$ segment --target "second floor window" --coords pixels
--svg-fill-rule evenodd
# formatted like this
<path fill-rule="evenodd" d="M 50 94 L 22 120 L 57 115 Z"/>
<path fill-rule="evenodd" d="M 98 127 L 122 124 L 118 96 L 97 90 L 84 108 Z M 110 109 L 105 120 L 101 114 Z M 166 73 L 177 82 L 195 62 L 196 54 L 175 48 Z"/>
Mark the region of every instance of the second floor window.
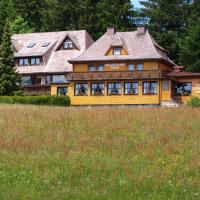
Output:
<path fill-rule="evenodd" d="M 77 83 L 79 84 L 75 84 L 75 95 L 78 96 L 87 96 L 88 94 L 88 84 L 86 83 Z"/>
<path fill-rule="evenodd" d="M 127 96 L 128 95 L 138 94 L 138 83 L 136 82 L 127 82 L 128 83 L 125 83 L 124 88 L 124 92 Z"/>
<path fill-rule="evenodd" d="M 28 58 L 22 58 L 20 59 L 19 60 L 19 64 L 20 66 L 29 65 L 29 61 Z"/>
<path fill-rule="evenodd" d="M 31 65 L 40 65 L 40 58 L 31 58 Z"/>
<path fill-rule="evenodd" d="M 32 83 L 32 81 L 31 76 L 22 76 L 21 80 L 21 84 L 22 86 L 31 85 Z"/>
<path fill-rule="evenodd" d="M 52 78 L 52 83 L 66 83 L 67 81 L 67 79 L 65 75 L 53 75 Z"/>
<path fill-rule="evenodd" d="M 111 95 L 120 95 L 121 93 L 121 83 L 116 82 L 114 83 L 108 83 L 108 94 Z"/>
<path fill-rule="evenodd" d="M 92 83 L 91 86 L 91 94 L 94 95 L 104 95 L 104 83 Z"/>
<path fill-rule="evenodd" d="M 90 65 L 89 67 L 89 71 L 93 72 L 94 71 L 104 71 L 104 66 L 102 65 Z"/>
<path fill-rule="evenodd" d="M 143 71 L 143 64 L 137 64 L 137 70 L 141 71 L 142 69 Z"/>
<path fill-rule="evenodd" d="M 128 64 L 128 70 L 131 71 L 135 70 L 135 65 L 133 64 Z"/>
<path fill-rule="evenodd" d="M 64 49 L 72 49 L 73 48 L 73 44 L 71 40 L 66 40 L 64 43 Z"/>
<path fill-rule="evenodd" d="M 143 82 L 143 94 L 157 94 L 157 82 Z"/>
<path fill-rule="evenodd" d="M 52 76 L 50 74 L 49 76 L 45 76 L 45 83 L 46 85 L 50 85 L 52 82 Z"/>
<path fill-rule="evenodd" d="M 117 47 L 113 49 L 113 55 L 121 55 L 121 48 L 119 47 Z"/>

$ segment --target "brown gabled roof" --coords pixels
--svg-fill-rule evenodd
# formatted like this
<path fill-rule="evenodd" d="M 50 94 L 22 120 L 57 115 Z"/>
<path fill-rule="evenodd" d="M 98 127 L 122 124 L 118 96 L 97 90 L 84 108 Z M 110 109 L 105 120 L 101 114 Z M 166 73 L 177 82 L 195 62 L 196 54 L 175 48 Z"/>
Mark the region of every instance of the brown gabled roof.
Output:
<path fill-rule="evenodd" d="M 99 61 L 115 61 L 136 60 L 143 60 L 154 59 L 163 60 L 172 65 L 172 66 L 176 64 L 168 57 L 165 49 L 161 47 L 155 42 L 147 31 L 143 34 L 137 34 L 137 30 L 132 32 L 117 32 L 113 34 L 110 34 L 106 33 L 92 45 L 81 55 L 78 57 L 70 60 L 71 63 Z M 105 54 L 108 50 L 114 43 L 121 44 L 125 44 L 128 52 L 128 55 L 118 55 L 106 56 Z"/>
<path fill-rule="evenodd" d="M 12 42 L 13 46 L 16 51 L 15 53 L 15 57 L 21 57 L 44 56 L 44 64 L 39 66 L 25 66 L 17 67 L 17 71 L 21 74 L 42 73 L 57 73 L 72 72 L 72 65 L 67 61 L 81 55 L 93 42 L 93 41 L 89 34 L 84 30 L 79 31 L 69 31 L 53 32 L 37 33 L 21 34 L 17 34 L 12 36 Z M 70 38 L 76 47 L 76 49 L 66 50 L 60 50 L 56 51 L 58 47 L 63 41 L 66 37 Z M 27 48 L 27 45 L 31 43 L 36 43 L 36 45 L 31 48 Z M 46 42 L 50 42 L 49 46 L 43 48 L 42 45 Z"/>

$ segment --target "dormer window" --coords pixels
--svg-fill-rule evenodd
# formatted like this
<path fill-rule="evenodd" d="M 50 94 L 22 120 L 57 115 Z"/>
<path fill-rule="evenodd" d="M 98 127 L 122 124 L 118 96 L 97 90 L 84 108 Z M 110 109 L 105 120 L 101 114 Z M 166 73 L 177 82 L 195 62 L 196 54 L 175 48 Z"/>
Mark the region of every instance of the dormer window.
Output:
<path fill-rule="evenodd" d="M 31 58 L 31 65 L 40 65 L 40 58 L 38 57 L 34 57 L 36 58 Z"/>
<path fill-rule="evenodd" d="M 71 40 L 69 40 L 69 39 L 65 41 L 64 44 L 64 49 L 72 49 L 73 48 L 73 44 Z"/>
<path fill-rule="evenodd" d="M 121 55 L 121 48 L 119 47 L 117 47 L 113 49 L 113 55 Z"/>
<path fill-rule="evenodd" d="M 37 44 L 35 43 L 29 43 L 27 47 L 28 48 L 32 48 Z"/>

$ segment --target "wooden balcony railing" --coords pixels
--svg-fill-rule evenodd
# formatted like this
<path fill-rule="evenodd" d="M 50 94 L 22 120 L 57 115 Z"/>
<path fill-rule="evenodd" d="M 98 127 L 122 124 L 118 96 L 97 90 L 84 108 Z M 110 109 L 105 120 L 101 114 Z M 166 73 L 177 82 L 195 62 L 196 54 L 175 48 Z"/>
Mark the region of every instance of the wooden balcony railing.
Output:
<path fill-rule="evenodd" d="M 162 78 L 166 77 L 167 71 L 149 70 L 145 70 L 143 71 L 121 71 L 115 72 L 111 71 L 107 72 L 75 72 L 68 74 L 67 78 L 68 78 L 69 81 L 73 81 L 90 80 L 103 80 L 128 79 L 155 79 Z"/>
<path fill-rule="evenodd" d="M 51 93 L 51 86 L 47 85 L 27 85 L 29 86 L 25 86 L 21 87 L 23 88 L 23 94 L 26 95 L 50 95 Z"/>

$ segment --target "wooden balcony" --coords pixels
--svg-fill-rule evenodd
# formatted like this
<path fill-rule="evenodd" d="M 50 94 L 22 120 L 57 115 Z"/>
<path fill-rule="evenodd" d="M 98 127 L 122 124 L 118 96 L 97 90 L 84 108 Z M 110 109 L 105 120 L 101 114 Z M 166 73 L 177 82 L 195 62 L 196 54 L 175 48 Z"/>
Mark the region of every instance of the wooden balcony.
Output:
<path fill-rule="evenodd" d="M 50 95 L 51 93 L 51 86 L 47 85 L 27 85 L 29 86 L 25 86 L 21 87 L 23 88 L 23 94 L 28 96 L 35 95 Z"/>
<path fill-rule="evenodd" d="M 117 80 L 136 79 L 157 79 L 166 77 L 167 71 L 149 70 L 146 70 L 142 71 L 121 71 L 113 72 L 115 71 L 103 72 L 75 72 L 68 74 L 67 78 L 68 78 L 69 81 L 73 81 L 92 80 Z"/>

